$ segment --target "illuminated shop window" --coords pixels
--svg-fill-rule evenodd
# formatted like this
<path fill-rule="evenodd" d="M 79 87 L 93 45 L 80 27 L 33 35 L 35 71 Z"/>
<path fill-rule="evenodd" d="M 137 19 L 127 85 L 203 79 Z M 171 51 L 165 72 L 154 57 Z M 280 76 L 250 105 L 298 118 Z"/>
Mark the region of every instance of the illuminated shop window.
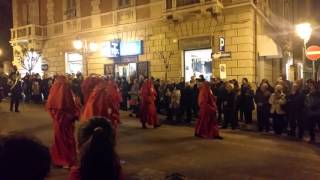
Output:
<path fill-rule="evenodd" d="M 185 51 L 184 56 L 184 65 L 185 79 L 186 81 L 190 81 L 192 76 L 196 77 L 197 79 L 200 75 L 204 75 L 205 79 L 209 81 L 212 75 L 212 65 L 211 54 L 212 50 L 210 49 L 204 49 L 200 50 L 197 50 Z"/>
<path fill-rule="evenodd" d="M 75 74 L 79 72 L 83 73 L 83 56 L 81 54 L 77 53 L 66 53 L 65 55 L 66 69 L 66 73 L 71 74 Z"/>

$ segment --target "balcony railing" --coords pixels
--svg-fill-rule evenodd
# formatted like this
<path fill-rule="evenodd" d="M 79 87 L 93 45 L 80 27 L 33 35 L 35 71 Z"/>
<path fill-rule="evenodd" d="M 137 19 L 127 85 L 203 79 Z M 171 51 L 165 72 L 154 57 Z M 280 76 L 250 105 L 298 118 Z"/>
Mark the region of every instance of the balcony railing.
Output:
<path fill-rule="evenodd" d="M 30 25 L 28 25 L 20 27 L 13 29 L 11 29 L 11 38 L 12 40 L 16 40 L 28 38 L 45 38 L 47 35 L 47 29 L 46 27 L 32 24 Z"/>
<path fill-rule="evenodd" d="M 186 8 L 195 6 L 200 5 L 207 3 L 213 2 L 216 3 L 221 3 L 221 0 L 167 0 L 165 1 L 166 5 L 165 6 L 167 11 L 170 10 L 175 10 L 181 8 Z"/>
<path fill-rule="evenodd" d="M 28 39 L 32 38 L 45 39 L 48 37 L 59 36 L 64 35 L 70 33 L 77 33 L 85 31 L 92 31 L 101 28 L 110 27 L 118 25 L 122 25 L 130 23 L 146 21 L 146 20 L 157 19 L 162 18 L 163 14 L 163 1 L 156 1 L 151 3 L 142 5 L 123 8 L 113 11 L 101 14 L 80 18 L 76 18 L 52 24 L 46 26 L 30 25 L 19 27 L 11 29 L 11 40 L 13 41 L 23 39 Z"/>

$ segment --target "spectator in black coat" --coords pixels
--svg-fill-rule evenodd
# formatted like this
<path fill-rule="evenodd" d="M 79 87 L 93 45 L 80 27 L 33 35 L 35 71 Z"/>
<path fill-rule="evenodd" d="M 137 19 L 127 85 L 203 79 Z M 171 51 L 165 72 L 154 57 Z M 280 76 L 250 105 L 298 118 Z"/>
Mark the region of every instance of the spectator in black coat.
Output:
<path fill-rule="evenodd" d="M 193 115 L 194 117 L 198 117 L 198 108 L 199 110 L 198 102 L 198 98 L 199 92 L 198 85 L 200 81 L 200 79 L 196 79 L 196 82 L 192 88 L 193 90 L 192 101 L 192 105 Z"/>
<path fill-rule="evenodd" d="M 223 102 L 226 96 L 227 92 L 225 86 L 225 85 L 220 79 L 216 86 L 216 91 L 215 89 L 214 94 L 217 98 L 217 102 L 216 102 L 218 109 L 218 122 L 221 123 L 222 121 L 222 116 L 223 112 L 222 110 Z"/>
<path fill-rule="evenodd" d="M 154 88 L 156 92 L 157 96 L 156 95 L 155 105 L 156 103 L 157 112 L 160 113 L 161 106 L 160 103 L 160 79 L 158 79 L 154 81 Z"/>
<path fill-rule="evenodd" d="M 2 72 L 0 72 L 0 101 L 1 103 L 2 99 L 6 97 L 6 92 L 8 77 Z M 1 71 L 1 67 L 0 69 Z"/>
<path fill-rule="evenodd" d="M 120 105 L 122 110 L 127 110 L 128 108 L 127 102 L 129 98 L 129 94 L 130 88 L 129 84 L 125 77 L 124 77 L 123 78 L 122 77 L 120 81 L 120 85 L 122 96 L 122 100 L 121 105 Z"/>
<path fill-rule="evenodd" d="M 298 134 L 299 138 L 302 138 L 303 133 L 304 129 L 303 118 L 303 113 L 300 111 L 304 109 L 304 104 L 305 96 L 302 92 L 302 87 L 297 84 L 299 83 L 293 83 L 292 89 L 291 93 L 287 96 L 287 109 L 288 111 L 287 116 L 290 129 L 289 134 L 291 136 L 296 136 L 296 129 L 298 125 Z"/>
<path fill-rule="evenodd" d="M 310 142 L 313 143 L 315 142 L 315 134 L 314 130 L 317 123 L 319 123 L 320 119 L 320 93 L 315 82 L 312 82 L 308 84 L 310 91 L 307 95 L 305 101 L 305 106 L 308 124 L 308 128 L 310 133 Z"/>
<path fill-rule="evenodd" d="M 241 90 L 240 88 L 239 104 L 240 112 L 243 112 L 245 123 L 248 124 L 252 123 L 252 112 L 254 109 L 254 104 L 253 100 L 254 96 L 254 93 L 249 83 L 247 78 L 243 78 L 242 81 Z"/>
<path fill-rule="evenodd" d="M 81 73 L 79 71 L 76 75 L 76 78 L 72 79 L 72 85 L 71 87 L 73 92 L 77 98 L 79 98 L 81 103 L 83 103 L 83 95 L 81 89 L 81 85 L 83 81 L 83 77 Z"/>
<path fill-rule="evenodd" d="M 181 115 L 183 118 L 186 112 L 186 117 L 185 122 L 190 123 L 192 120 L 192 101 L 190 101 L 190 97 L 194 96 L 193 95 L 193 91 L 189 83 L 186 83 L 186 85 L 184 89 L 182 90 L 181 97 L 181 102 L 180 104 L 182 109 L 181 114 Z"/>
<path fill-rule="evenodd" d="M 235 114 L 236 116 L 236 108 L 237 96 L 234 90 L 234 85 L 231 83 L 229 82 L 225 84 L 225 85 L 227 92 L 227 93 L 223 101 L 223 109 L 224 119 L 224 123 L 222 128 L 227 128 L 229 124 L 231 125 L 232 129 L 233 129 L 237 128 L 237 124 Z"/>
<path fill-rule="evenodd" d="M 20 79 L 20 74 L 15 67 L 15 71 L 10 74 L 9 76 L 9 80 L 8 82 L 10 86 L 11 99 L 10 104 L 10 110 L 12 113 L 13 109 L 13 105 L 15 108 L 15 112 L 19 112 L 19 105 L 20 101 L 22 98 L 22 87 Z"/>
<path fill-rule="evenodd" d="M 29 102 L 31 100 L 32 96 L 32 84 L 31 75 L 30 75 L 27 73 L 23 78 L 23 91 L 25 95 L 25 102 Z"/>
<path fill-rule="evenodd" d="M 269 120 L 270 114 L 270 108 L 269 99 L 272 93 L 269 89 L 268 86 L 270 86 L 266 83 L 264 83 L 262 82 L 256 91 L 256 93 L 255 98 L 254 98 L 257 105 L 257 115 L 258 127 L 258 131 L 260 132 L 264 130 L 267 132 L 269 132 L 270 128 L 270 124 Z"/>
<path fill-rule="evenodd" d="M 43 78 L 40 85 L 41 92 L 43 96 L 43 100 L 46 101 L 48 97 L 49 91 L 49 82 L 50 80 L 46 74 L 45 75 L 44 73 Z"/>

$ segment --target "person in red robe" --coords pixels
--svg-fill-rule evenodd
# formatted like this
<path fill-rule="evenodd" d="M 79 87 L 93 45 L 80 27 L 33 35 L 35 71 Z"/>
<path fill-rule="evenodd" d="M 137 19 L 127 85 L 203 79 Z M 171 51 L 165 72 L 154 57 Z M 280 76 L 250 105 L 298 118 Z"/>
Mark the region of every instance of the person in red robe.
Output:
<path fill-rule="evenodd" d="M 83 101 L 84 105 L 85 105 L 90 96 L 91 93 L 95 87 L 97 85 L 103 80 L 98 77 L 93 75 L 92 75 L 88 77 L 82 82 L 81 87 L 81 88 L 83 95 Z"/>
<path fill-rule="evenodd" d="M 147 81 L 146 79 L 142 86 L 141 91 L 140 100 L 141 98 L 140 113 L 140 120 L 142 124 L 142 128 L 146 129 L 147 128 L 146 124 L 147 124 L 156 128 L 160 126 L 158 118 L 155 104 L 155 100 L 157 95 L 153 85 L 152 81 L 148 79 Z"/>
<path fill-rule="evenodd" d="M 203 138 L 212 139 L 222 139 L 222 138 L 219 134 L 218 122 L 216 116 L 217 111 L 216 100 L 211 91 L 208 82 L 203 82 L 201 86 L 200 85 L 200 90 L 198 98 L 199 110 L 200 110 L 199 115 L 199 117 L 196 123 L 195 130 L 195 136 Z"/>
<path fill-rule="evenodd" d="M 121 99 L 118 91 L 116 86 L 113 82 L 105 81 L 104 82 L 100 82 L 94 89 L 87 101 L 87 103 L 86 103 L 81 117 L 81 121 L 86 121 L 94 116 L 99 116 L 104 117 L 111 120 L 112 124 L 117 131 L 120 120 L 120 115 L 119 110 Z"/>
<path fill-rule="evenodd" d="M 54 140 L 51 149 L 51 153 L 53 164 L 57 166 L 66 168 L 70 167 L 76 163 L 76 146 L 74 134 L 75 130 L 75 122 L 79 117 L 80 113 L 80 109 L 76 104 L 74 100 L 74 96 L 72 92 L 71 88 L 65 76 L 58 76 L 50 90 L 50 92 L 46 106 L 46 110 L 48 111 L 50 115 L 53 120 L 54 134 Z"/>

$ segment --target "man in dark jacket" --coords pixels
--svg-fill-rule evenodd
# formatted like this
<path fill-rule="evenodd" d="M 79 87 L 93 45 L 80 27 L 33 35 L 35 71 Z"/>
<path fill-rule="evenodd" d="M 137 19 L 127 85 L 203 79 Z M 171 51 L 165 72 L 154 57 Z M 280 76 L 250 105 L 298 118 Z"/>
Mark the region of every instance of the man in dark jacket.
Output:
<path fill-rule="evenodd" d="M 22 97 L 22 87 L 20 79 L 20 73 L 18 72 L 16 67 L 14 67 L 14 71 L 9 75 L 9 80 L 8 82 L 10 86 L 11 99 L 10 106 L 10 110 L 12 113 L 13 109 L 13 104 L 15 107 L 15 112 L 19 112 L 19 106 L 20 100 Z"/>
<path fill-rule="evenodd" d="M 299 138 L 302 138 L 304 129 L 303 118 L 303 113 L 301 113 L 301 110 L 304 109 L 304 104 L 305 96 L 302 92 L 301 88 L 297 83 L 293 83 L 292 89 L 291 93 L 287 96 L 287 109 L 288 111 L 287 116 L 290 129 L 289 134 L 291 136 L 296 136 L 296 128 L 298 125 L 298 134 Z"/>
<path fill-rule="evenodd" d="M 2 72 L 0 72 L 0 101 L 1 103 L 2 99 L 6 97 L 6 88 L 8 79 L 6 75 Z M 2 70 L 0 67 L 0 71 Z"/>
<path fill-rule="evenodd" d="M 218 109 L 218 122 L 221 123 L 222 121 L 222 115 L 223 113 L 222 108 L 222 104 L 224 100 L 227 93 L 225 87 L 224 83 L 220 80 L 219 81 L 216 86 L 217 86 L 215 92 L 214 90 L 214 94 L 217 98 L 217 102 L 216 102 Z"/>
<path fill-rule="evenodd" d="M 308 127 L 310 135 L 310 142 L 313 143 L 315 142 L 315 134 L 314 130 L 317 123 L 319 123 L 320 117 L 320 93 L 315 82 L 312 82 L 308 84 L 310 90 L 309 94 L 307 94 L 305 101 L 305 107 L 308 123 Z"/>
<path fill-rule="evenodd" d="M 270 128 L 269 129 L 270 125 L 269 119 L 270 115 L 270 108 L 269 99 L 272 93 L 269 89 L 267 83 L 262 83 L 258 89 L 256 90 L 255 101 L 257 105 L 257 115 L 258 127 L 258 131 L 260 132 L 264 130 L 267 132 L 269 132 Z"/>
<path fill-rule="evenodd" d="M 193 89 L 192 101 L 192 105 L 193 115 L 196 117 L 198 117 L 198 108 L 199 110 L 198 102 L 198 98 L 199 92 L 198 85 L 200 81 L 200 79 L 196 79 L 196 85 L 195 83 L 192 89 Z"/>
<path fill-rule="evenodd" d="M 252 123 L 252 112 L 254 108 L 254 104 L 253 100 L 254 96 L 254 93 L 249 83 L 247 78 L 243 78 L 242 83 L 242 85 L 240 91 L 240 95 L 239 104 L 240 112 L 243 112 L 245 120 L 245 123 L 248 124 Z"/>
<path fill-rule="evenodd" d="M 183 118 L 185 113 L 186 113 L 186 117 L 185 122 L 190 123 L 192 120 L 192 101 L 190 101 L 190 97 L 192 97 L 193 93 L 193 91 L 189 83 L 187 83 L 185 87 L 181 92 L 181 107 L 182 112 L 181 113 Z"/>
<path fill-rule="evenodd" d="M 49 91 L 49 79 L 45 73 L 43 76 L 43 78 L 40 85 L 41 92 L 43 96 L 43 100 L 46 101 L 48 97 Z"/>
<path fill-rule="evenodd" d="M 222 128 L 227 128 L 229 124 L 231 125 L 232 129 L 233 129 L 237 128 L 237 124 L 235 114 L 236 116 L 236 106 L 237 96 L 234 90 L 233 89 L 233 84 L 228 82 L 225 86 L 227 91 L 227 93 L 223 101 L 223 108 L 224 120 L 224 124 Z"/>

